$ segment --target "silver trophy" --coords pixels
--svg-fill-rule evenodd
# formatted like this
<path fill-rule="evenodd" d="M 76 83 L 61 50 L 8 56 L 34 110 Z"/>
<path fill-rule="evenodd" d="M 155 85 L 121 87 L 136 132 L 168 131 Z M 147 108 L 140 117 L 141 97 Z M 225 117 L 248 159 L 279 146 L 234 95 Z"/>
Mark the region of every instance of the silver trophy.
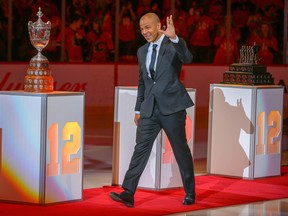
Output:
<path fill-rule="evenodd" d="M 28 22 L 28 30 L 30 38 L 30 40 L 33 46 L 37 49 L 38 53 L 37 55 L 33 57 L 33 59 L 42 61 L 43 60 L 47 60 L 47 58 L 41 54 L 41 52 L 48 44 L 50 39 L 50 35 L 51 25 L 50 21 L 49 21 L 46 23 L 43 22 L 41 18 L 43 15 L 43 14 L 40 7 L 38 13 L 37 11 L 38 20 L 35 22 L 34 23 L 31 21 Z"/>
<path fill-rule="evenodd" d="M 49 68 L 49 60 L 40 52 L 48 45 L 50 38 L 51 23 L 49 20 L 47 23 L 43 22 L 41 18 L 43 14 L 40 7 L 37 13 L 38 19 L 36 22 L 28 21 L 28 30 L 30 38 L 31 44 L 37 49 L 38 53 L 30 60 L 29 67 L 27 70 L 27 74 L 24 81 L 24 90 L 31 92 L 48 92 L 53 91 L 53 78 L 51 75 L 51 71 Z"/>

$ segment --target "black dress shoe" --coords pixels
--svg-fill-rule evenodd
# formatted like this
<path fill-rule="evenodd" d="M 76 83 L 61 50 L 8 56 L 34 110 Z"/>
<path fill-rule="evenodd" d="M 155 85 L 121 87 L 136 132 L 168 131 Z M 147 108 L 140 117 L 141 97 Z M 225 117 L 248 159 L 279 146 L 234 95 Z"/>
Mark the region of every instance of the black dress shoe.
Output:
<path fill-rule="evenodd" d="M 182 204 L 185 205 L 191 205 L 195 203 L 195 195 L 194 195 L 187 193 L 184 198 Z"/>
<path fill-rule="evenodd" d="M 134 196 L 129 193 L 125 191 L 124 191 L 119 194 L 115 193 L 116 192 L 111 192 L 110 195 L 111 199 L 115 201 L 123 203 L 126 207 L 134 207 Z"/>

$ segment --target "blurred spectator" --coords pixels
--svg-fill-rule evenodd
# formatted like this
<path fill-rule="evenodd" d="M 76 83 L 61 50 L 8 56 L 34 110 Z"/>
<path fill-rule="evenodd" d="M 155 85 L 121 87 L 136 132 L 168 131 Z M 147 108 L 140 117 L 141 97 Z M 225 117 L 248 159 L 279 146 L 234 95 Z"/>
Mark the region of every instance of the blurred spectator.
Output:
<path fill-rule="evenodd" d="M 6 32 L 8 31 L 5 31 L 1 22 L 0 23 L 0 61 L 7 61 L 7 36 Z"/>
<path fill-rule="evenodd" d="M 151 12 L 153 12 L 157 14 L 158 14 L 159 17 L 162 17 L 162 12 L 160 4 L 159 6 L 159 1 L 155 0 L 151 2 Z"/>
<path fill-rule="evenodd" d="M 208 16 L 204 14 L 204 8 L 198 8 L 196 11 L 195 15 L 190 17 L 188 22 L 189 26 L 190 35 L 189 38 L 189 43 L 190 49 L 193 55 L 193 62 L 198 63 L 211 63 L 213 60 L 214 53 L 215 51 L 213 45 L 215 26 L 216 23 Z"/>
<path fill-rule="evenodd" d="M 47 22 L 51 17 L 55 16 L 59 17 L 60 15 L 58 5 L 56 4 L 51 0 L 31 0 L 31 6 L 30 4 L 31 10 L 31 19 L 35 19 L 36 15 L 39 10 L 39 6 L 40 7 L 43 14 L 44 15 L 40 18 L 45 22 Z"/>
<path fill-rule="evenodd" d="M 188 4 L 188 1 L 179 0 L 175 0 L 173 1 L 175 5 L 174 6 L 175 10 L 179 10 L 184 9 L 188 10 L 188 8 L 190 4 Z M 171 14 L 172 4 L 172 0 L 164 0 L 160 1 L 162 2 L 162 10 L 166 12 L 169 11 Z"/>
<path fill-rule="evenodd" d="M 253 32 L 259 31 L 261 27 L 262 21 L 262 14 L 258 11 L 250 15 L 248 21 L 247 20 L 247 25 L 249 29 L 249 35 L 252 34 L 253 34 Z"/>
<path fill-rule="evenodd" d="M 90 32 L 90 23 L 91 25 L 90 19 L 93 20 L 93 18 L 92 16 L 94 15 L 91 10 L 93 10 L 94 7 L 91 5 L 95 5 L 90 1 L 78 0 L 72 0 L 72 2 L 70 1 L 65 1 L 67 2 L 66 13 L 66 21 L 67 23 L 71 23 L 72 22 L 71 18 L 72 18 L 76 15 L 80 15 L 82 18 L 82 28 L 84 31 L 86 35 L 89 30 Z"/>
<path fill-rule="evenodd" d="M 114 18 L 113 11 L 111 7 L 107 7 L 104 11 L 103 20 L 102 28 L 103 32 L 105 32 L 109 33 L 114 36 L 114 28 L 113 24 Z"/>
<path fill-rule="evenodd" d="M 67 2 L 66 11 L 66 17 L 67 22 L 72 22 L 71 17 L 72 19 L 75 15 L 76 14 L 81 15 L 84 22 L 84 17 L 87 13 L 85 5 L 86 1 L 78 0 L 73 0 L 71 1 L 65 1 Z"/>
<path fill-rule="evenodd" d="M 189 9 L 189 15 L 191 16 L 195 15 L 197 8 L 197 4 L 196 0 L 193 0 Z"/>
<path fill-rule="evenodd" d="M 238 29 L 233 29 L 231 33 L 227 32 L 226 33 L 226 29 L 225 25 L 219 25 L 218 27 L 217 34 L 214 40 L 214 44 L 216 47 L 216 54 L 215 54 L 213 63 L 220 64 L 228 64 L 228 65 L 239 61 L 239 53 L 238 49 L 237 38 L 239 38 L 239 33 Z"/>
<path fill-rule="evenodd" d="M 274 36 L 270 25 L 266 23 L 262 23 L 260 31 L 256 32 L 256 34 L 252 35 L 250 39 L 247 41 L 247 45 L 252 46 L 255 42 L 256 44 L 259 48 L 258 54 L 259 58 L 259 63 L 264 64 L 271 64 L 276 63 L 280 59 L 279 54 L 278 43 L 276 37 Z"/>
<path fill-rule="evenodd" d="M 51 23 L 50 40 L 47 46 L 43 51 L 44 53 L 45 51 L 45 56 L 47 57 L 49 61 L 59 61 L 60 59 L 60 49 L 58 41 L 59 35 L 61 31 L 61 21 L 60 17 L 54 16 L 50 18 L 49 19 L 49 20 Z"/>
<path fill-rule="evenodd" d="M 270 24 L 270 25 L 274 25 L 272 24 L 279 22 L 280 17 L 278 15 L 278 10 L 276 5 L 272 3 L 271 4 L 264 6 L 263 11 L 263 21 Z"/>
<path fill-rule="evenodd" d="M 171 0 L 163 0 L 162 2 L 162 6 L 164 11 L 170 11 L 171 9 Z"/>
<path fill-rule="evenodd" d="M 263 21 L 271 26 L 273 33 L 273 34 L 277 35 L 278 43 L 279 46 L 283 47 L 283 37 L 284 31 L 283 33 L 284 27 L 283 23 L 284 11 L 284 7 L 282 2 L 282 6 L 279 1 L 276 0 L 275 2 L 273 1 L 264 5 L 262 8 L 263 14 Z"/>
<path fill-rule="evenodd" d="M 13 60 L 22 61 L 28 61 L 37 53 L 35 48 L 31 44 L 28 32 L 28 26 L 27 28 L 28 21 L 32 21 L 33 22 L 37 21 L 38 17 L 37 18 L 36 14 L 32 14 L 31 0 L 20 0 L 18 1 L 14 1 L 13 8 L 13 15 L 12 19 L 13 27 L 13 33 L 12 58 Z"/>
<path fill-rule="evenodd" d="M 143 15 L 148 12 L 151 12 L 151 4 L 152 0 L 139 0 L 137 8 L 137 17 L 139 18 Z"/>
<path fill-rule="evenodd" d="M 7 31 L 8 25 L 8 5 L 6 0 L 0 0 L 0 61 L 7 61 L 7 39 L 8 35 Z"/>
<path fill-rule="evenodd" d="M 184 10 L 180 10 L 177 17 L 175 17 L 174 25 L 175 27 L 175 31 L 176 31 L 178 36 L 182 37 L 185 41 L 188 41 L 189 37 L 188 24 L 187 25 L 188 14 L 189 13 Z M 166 16 L 165 19 L 166 21 Z"/>
<path fill-rule="evenodd" d="M 74 14 L 71 18 L 71 24 L 65 28 L 65 39 L 64 44 L 66 55 L 66 60 L 70 62 L 83 62 L 85 58 L 84 53 L 84 52 L 87 47 L 87 41 L 85 33 L 82 27 L 83 23 L 83 19 L 81 15 L 77 14 Z M 62 37 L 60 33 L 58 41 L 60 42 Z"/>
<path fill-rule="evenodd" d="M 102 62 L 111 61 L 113 58 L 112 53 L 113 55 L 114 49 L 114 44 L 112 40 L 111 34 L 107 32 L 103 32 L 102 28 L 102 24 L 101 20 L 97 19 L 92 22 L 92 30 L 87 34 L 87 38 L 89 46 L 89 61 L 96 62 Z"/>
<path fill-rule="evenodd" d="M 268 0 L 253 0 L 253 2 L 254 2 L 257 9 L 262 9 L 269 5 L 273 4 L 274 5 L 279 9 L 284 9 L 284 0 L 272 0 L 274 1 Z"/>
<path fill-rule="evenodd" d="M 121 60 L 128 61 L 132 61 L 136 60 L 136 26 L 135 20 L 136 22 L 136 16 L 133 10 L 131 2 L 127 2 L 129 3 L 123 5 L 120 13 L 119 36 L 119 56 Z"/>
<path fill-rule="evenodd" d="M 223 1 L 224 0 L 213 0 L 213 1 L 209 3 L 208 8 L 208 13 L 209 17 L 210 17 L 218 24 L 216 25 L 221 25 L 225 24 L 225 16 L 226 14 L 225 5 Z"/>
<path fill-rule="evenodd" d="M 253 12 L 255 8 L 253 4 L 248 0 L 234 0 L 231 6 L 232 22 L 232 26 L 233 26 L 240 29 L 241 35 L 241 40 L 242 40 L 244 44 L 246 40 L 248 35 L 249 35 L 249 29 L 247 25 L 250 14 L 253 13 Z"/>
<path fill-rule="evenodd" d="M 254 0 L 258 10 L 262 12 L 262 18 L 263 22 L 270 24 L 272 28 L 275 37 L 277 38 L 279 47 L 283 47 L 283 41 L 284 27 L 283 23 L 284 17 L 284 0 L 272 0 L 274 1 L 266 0 Z"/>

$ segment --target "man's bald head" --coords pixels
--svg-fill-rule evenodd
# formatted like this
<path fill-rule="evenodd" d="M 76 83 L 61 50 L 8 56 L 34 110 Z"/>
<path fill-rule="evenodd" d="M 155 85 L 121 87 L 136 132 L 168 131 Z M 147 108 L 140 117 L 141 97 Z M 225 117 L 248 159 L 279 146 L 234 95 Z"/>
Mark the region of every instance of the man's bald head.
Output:
<path fill-rule="evenodd" d="M 160 21 L 160 20 L 157 14 L 150 12 L 148 13 L 147 13 L 140 18 L 140 22 L 146 19 L 149 19 L 156 23 L 159 23 Z"/>

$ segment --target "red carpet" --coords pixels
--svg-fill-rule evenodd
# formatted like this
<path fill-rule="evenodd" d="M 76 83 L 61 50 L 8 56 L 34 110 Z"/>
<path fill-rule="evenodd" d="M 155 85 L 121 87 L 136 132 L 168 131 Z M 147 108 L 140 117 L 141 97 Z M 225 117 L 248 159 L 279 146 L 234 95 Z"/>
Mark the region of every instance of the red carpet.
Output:
<path fill-rule="evenodd" d="M 214 176 L 196 176 L 196 187 L 197 197 L 196 204 L 191 206 L 183 206 L 181 203 L 184 193 L 182 189 L 177 189 L 161 191 L 138 190 L 135 196 L 135 208 L 128 208 L 121 204 L 113 202 L 108 196 L 111 191 L 121 192 L 121 188 L 117 187 L 107 186 L 100 188 L 90 189 L 84 190 L 84 196 L 83 201 L 61 204 L 57 204 L 46 206 L 39 206 L 19 204 L 0 203 L 0 216 L 13 216 L 27 214 L 30 216 L 62 216 L 67 215 L 71 216 L 106 215 L 123 215 L 127 216 L 132 215 L 164 215 L 182 212 L 241 204 L 245 204 L 258 201 L 264 201 L 284 198 L 288 198 L 288 166 L 282 167 L 282 175 L 278 177 L 271 177 L 253 180 L 247 180 Z"/>

